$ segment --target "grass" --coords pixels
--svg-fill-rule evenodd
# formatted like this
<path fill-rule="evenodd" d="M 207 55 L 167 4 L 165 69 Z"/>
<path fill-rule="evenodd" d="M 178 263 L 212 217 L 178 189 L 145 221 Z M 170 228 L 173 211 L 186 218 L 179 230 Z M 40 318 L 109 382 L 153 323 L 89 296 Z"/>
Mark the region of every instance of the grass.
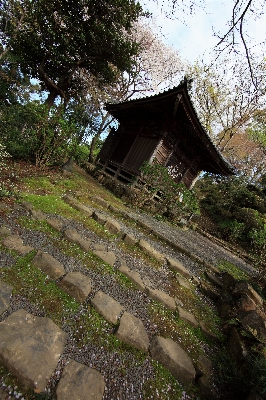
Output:
<path fill-rule="evenodd" d="M 15 265 L 9 268 L 2 268 L 0 275 L 0 279 L 9 284 L 13 287 L 13 294 L 19 294 L 26 297 L 36 306 L 42 311 L 44 311 L 46 316 L 52 319 L 60 327 L 65 314 L 73 313 L 78 310 L 79 305 L 68 295 L 57 286 L 56 283 L 44 274 L 37 268 L 33 266 L 32 261 L 36 253 L 37 252 L 32 252 L 24 256 L 19 258 Z"/>
<path fill-rule="evenodd" d="M 221 271 L 226 272 L 227 272 L 232 275 L 235 279 L 240 280 L 249 280 L 249 278 L 247 274 L 239 268 L 233 264 L 227 261 L 223 260 L 222 260 L 216 265 Z"/>
<path fill-rule="evenodd" d="M 154 379 L 146 381 L 144 385 L 143 389 L 144 399 L 170 400 L 174 400 L 181 399 L 182 397 L 183 390 L 181 386 L 177 381 L 170 373 L 169 371 L 156 361 L 152 361 L 152 365 L 154 370 Z"/>

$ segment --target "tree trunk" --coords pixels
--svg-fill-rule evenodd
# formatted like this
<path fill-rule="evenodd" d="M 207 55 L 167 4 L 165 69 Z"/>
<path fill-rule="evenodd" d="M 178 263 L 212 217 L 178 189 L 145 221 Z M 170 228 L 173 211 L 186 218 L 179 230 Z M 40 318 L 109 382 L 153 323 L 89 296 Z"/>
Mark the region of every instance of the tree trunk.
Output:
<path fill-rule="evenodd" d="M 49 93 L 49 94 L 45 102 L 46 107 L 47 105 L 47 107 L 49 111 L 51 107 L 52 107 L 55 102 L 55 100 L 58 95 L 58 94 L 55 90 L 51 90 Z"/>
<path fill-rule="evenodd" d="M 100 133 L 95 135 L 92 139 L 90 148 L 89 157 L 89 162 L 92 164 L 94 164 L 95 160 L 93 154 L 95 148 L 96 142 L 98 138 L 99 137 L 101 132 Z"/>

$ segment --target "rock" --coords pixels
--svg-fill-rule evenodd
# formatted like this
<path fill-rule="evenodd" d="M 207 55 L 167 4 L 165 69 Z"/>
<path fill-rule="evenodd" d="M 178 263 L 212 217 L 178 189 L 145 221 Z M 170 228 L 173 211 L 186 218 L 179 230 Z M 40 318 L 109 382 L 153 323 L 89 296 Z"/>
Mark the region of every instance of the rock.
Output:
<path fill-rule="evenodd" d="M 110 218 L 108 218 L 104 226 L 110 233 L 116 235 L 120 232 L 121 228 L 120 224 L 115 220 Z"/>
<path fill-rule="evenodd" d="M 235 363 L 240 364 L 244 360 L 247 355 L 247 351 L 244 344 L 241 339 L 237 330 L 234 326 L 230 331 L 230 335 L 229 340 L 227 344 L 227 349 L 230 355 L 233 359 Z"/>
<path fill-rule="evenodd" d="M 94 211 L 92 215 L 92 218 L 101 225 L 104 225 L 105 224 L 107 220 L 106 216 L 101 213 Z"/>
<path fill-rule="evenodd" d="M 29 211 L 32 211 L 34 209 L 33 205 L 29 202 L 25 201 L 21 201 L 23 202 L 20 202 L 20 205 L 25 209 Z"/>
<path fill-rule="evenodd" d="M 216 277 L 212 274 L 211 274 L 207 271 L 205 271 L 205 275 L 209 282 L 213 285 L 220 289 L 221 288 L 223 287 L 223 284 L 221 280 Z"/>
<path fill-rule="evenodd" d="M 240 298 L 237 303 L 237 307 L 239 311 L 247 311 L 256 310 L 256 305 L 254 301 L 247 295 L 243 294 Z"/>
<path fill-rule="evenodd" d="M 49 225 L 57 231 L 60 232 L 62 230 L 63 224 L 62 222 L 56 219 L 52 218 L 48 218 L 46 221 L 48 225 Z"/>
<path fill-rule="evenodd" d="M 201 392 L 206 400 L 214 400 L 219 399 L 219 395 L 213 384 L 213 381 L 212 376 L 214 371 L 213 369 L 213 365 L 210 359 L 208 358 L 204 355 L 200 355 L 197 364 L 198 373 L 200 376 L 197 380 L 197 382 L 201 391 Z"/>
<path fill-rule="evenodd" d="M 190 325 L 195 328 L 199 327 L 199 323 L 198 322 L 194 316 L 194 315 L 184 310 L 179 306 L 177 306 L 178 315 L 180 319 L 186 322 Z"/>
<path fill-rule="evenodd" d="M 125 311 L 120 320 L 120 324 L 118 329 L 114 336 L 118 337 L 122 341 L 134 347 L 147 353 L 149 346 L 149 339 L 143 324 L 142 321 L 133 315 Z"/>
<path fill-rule="evenodd" d="M 57 260 L 48 254 L 43 252 L 39 249 L 38 251 L 32 262 L 34 266 L 40 269 L 40 270 L 51 278 L 55 280 L 61 277 L 65 274 L 65 270 L 62 264 Z"/>
<path fill-rule="evenodd" d="M 122 240 L 127 244 L 131 246 L 135 246 L 137 242 L 137 239 L 132 235 L 128 234 L 124 234 L 122 237 Z"/>
<path fill-rule="evenodd" d="M 146 288 L 146 287 L 140 276 L 140 274 L 136 271 L 130 270 L 127 266 L 122 264 L 119 268 L 119 271 L 128 277 L 137 287 L 140 291 L 144 291 Z"/>
<path fill-rule="evenodd" d="M 42 212 L 41 211 L 32 209 L 31 211 L 30 209 L 30 214 L 32 219 L 42 221 L 42 220 L 46 220 L 46 215 Z"/>
<path fill-rule="evenodd" d="M 43 392 L 47 383 L 55 369 L 58 363 L 61 354 L 67 341 L 68 335 L 56 326 L 51 319 L 44 317 L 37 317 L 27 313 L 24 309 L 20 309 L 9 316 L 5 321 L 0 323 L 0 361 L 11 373 L 17 377 L 24 388 L 29 387 L 39 392 Z"/>
<path fill-rule="evenodd" d="M 91 217 L 92 216 L 94 211 L 90 208 L 82 204 L 76 203 L 72 204 L 71 204 L 73 208 L 74 208 L 79 211 L 80 211 L 88 217 Z"/>
<path fill-rule="evenodd" d="M 13 288 L 13 287 L 4 282 L 0 281 L 0 315 L 2 315 L 8 308 L 10 304 L 10 298 L 12 294 Z"/>
<path fill-rule="evenodd" d="M 99 290 L 91 301 L 97 312 L 103 316 L 106 320 L 112 324 L 117 324 L 118 318 L 121 314 L 124 309 L 119 303 L 110 296 Z"/>
<path fill-rule="evenodd" d="M 7 236 L 2 240 L 2 244 L 9 249 L 17 251 L 19 254 L 23 255 L 27 254 L 33 250 L 34 250 L 34 248 L 30 246 L 27 246 L 23 245 L 23 240 L 17 235 L 10 235 L 12 236 Z"/>
<path fill-rule="evenodd" d="M 222 277 L 223 285 L 226 289 L 227 288 L 233 289 L 236 283 L 236 280 L 232 275 L 227 272 L 225 272 L 226 273 L 223 273 Z"/>
<path fill-rule="evenodd" d="M 139 242 L 139 247 L 147 254 L 151 257 L 156 259 L 158 261 L 164 263 L 165 261 L 165 256 L 153 248 L 148 242 L 143 239 L 140 239 Z"/>
<path fill-rule="evenodd" d="M 167 308 L 172 311 L 175 311 L 176 309 L 176 300 L 166 293 L 157 289 L 154 290 L 149 288 L 148 291 L 148 295 L 154 300 L 162 304 Z"/>
<path fill-rule="evenodd" d="M 251 310 L 253 311 L 242 311 L 238 313 L 238 319 L 239 319 L 242 326 L 247 333 L 249 333 L 255 338 L 260 341 L 264 343 L 266 342 L 266 318 L 262 318 L 262 316 L 256 311 Z"/>
<path fill-rule="evenodd" d="M 93 196 L 91 199 L 97 204 L 103 207 L 104 208 L 108 209 L 109 205 L 109 203 L 105 200 L 102 198 L 97 196 Z"/>
<path fill-rule="evenodd" d="M 4 227 L 0 227 L 0 236 L 9 235 L 10 237 L 11 233 L 11 230 L 8 228 Z"/>
<path fill-rule="evenodd" d="M 71 400 L 75 399 L 82 400 L 102 400 L 105 386 L 104 378 L 97 370 L 90 368 L 73 360 L 72 359 L 66 367 L 65 367 L 61 378 L 59 382 L 56 390 L 57 400 Z"/>
<path fill-rule="evenodd" d="M 57 283 L 58 287 L 65 291 L 68 295 L 72 297 L 77 301 L 81 303 L 85 301 L 87 297 L 90 293 L 92 289 L 92 282 L 90 278 L 86 276 L 79 272 L 69 272 L 61 281 Z"/>
<path fill-rule="evenodd" d="M 176 271 L 186 277 L 189 278 L 191 277 L 191 273 L 179 262 L 178 261 L 171 258 L 166 258 L 168 264 L 170 268 Z"/>
<path fill-rule="evenodd" d="M 106 251 L 106 246 L 102 244 L 98 243 L 94 243 L 96 244 L 92 244 L 92 246 L 93 250 L 98 251 Z"/>
<path fill-rule="evenodd" d="M 64 201 L 68 204 L 72 206 L 72 205 L 77 203 L 77 199 L 73 197 L 68 195 L 64 195 L 63 198 Z"/>
<path fill-rule="evenodd" d="M 219 299 L 220 295 L 220 293 L 206 285 L 202 283 L 201 283 L 199 287 L 202 293 L 211 299 L 215 301 L 217 301 Z"/>
<path fill-rule="evenodd" d="M 94 254 L 103 260 L 103 261 L 112 266 L 114 265 L 116 261 L 116 257 L 114 252 L 110 251 L 111 252 L 105 251 L 97 250 L 99 251 L 94 251 Z"/>
<path fill-rule="evenodd" d="M 176 276 L 175 278 L 180 286 L 181 286 L 187 289 L 191 289 L 191 287 L 188 281 L 180 277 Z"/>
<path fill-rule="evenodd" d="M 195 379 L 196 372 L 191 360 L 187 353 L 175 342 L 171 339 L 156 336 L 153 340 L 150 346 L 150 350 L 152 358 L 156 360 L 169 370 L 172 375 L 187 389 Z"/>
<path fill-rule="evenodd" d="M 68 229 L 64 231 L 64 237 L 68 240 L 80 246 L 82 250 L 86 251 L 86 252 L 90 250 L 91 245 L 91 241 L 87 239 L 82 238 L 80 234 L 74 229 Z"/>
<path fill-rule="evenodd" d="M 235 285 L 235 287 L 232 293 L 234 296 L 239 297 L 244 294 L 248 295 L 255 303 L 261 305 L 263 304 L 263 300 L 261 296 L 257 293 L 249 283 L 245 281 L 240 281 L 242 282 L 237 282 Z"/>

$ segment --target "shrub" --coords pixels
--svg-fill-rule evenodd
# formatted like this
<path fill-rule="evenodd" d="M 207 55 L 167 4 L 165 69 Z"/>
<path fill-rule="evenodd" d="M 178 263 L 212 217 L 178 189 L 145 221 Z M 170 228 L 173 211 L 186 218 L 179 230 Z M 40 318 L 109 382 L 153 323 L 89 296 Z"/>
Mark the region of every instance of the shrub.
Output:
<path fill-rule="evenodd" d="M 173 179 L 169 173 L 168 168 L 156 163 L 151 164 L 145 163 L 141 169 L 141 181 L 143 184 L 137 200 L 139 206 L 150 204 L 152 200 L 157 201 L 156 205 L 159 212 L 161 212 L 167 216 L 173 218 L 186 215 L 199 214 L 199 206 L 195 195 L 192 191 L 187 189 L 183 183 L 175 183 Z"/>

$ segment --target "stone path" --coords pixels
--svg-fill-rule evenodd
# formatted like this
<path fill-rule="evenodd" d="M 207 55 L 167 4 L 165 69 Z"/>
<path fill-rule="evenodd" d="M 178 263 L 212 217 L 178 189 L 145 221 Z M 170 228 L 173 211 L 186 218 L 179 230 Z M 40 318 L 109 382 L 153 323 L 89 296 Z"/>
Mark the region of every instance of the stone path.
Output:
<path fill-rule="evenodd" d="M 48 318 L 34 316 L 21 309 L 6 317 L 6 321 L 0 322 L 0 362 L 17 377 L 25 388 L 30 387 L 38 393 L 43 392 L 64 351 L 67 341 L 68 335 Z M 115 299 L 99 289 L 91 299 L 91 304 L 100 315 L 116 328 L 115 336 L 125 343 L 148 354 L 170 371 L 179 382 L 187 388 L 195 381 L 196 371 L 189 354 L 185 352 L 179 344 L 170 339 L 154 335 L 151 342 L 142 320 L 131 313 Z M 33 219 L 45 219 L 50 226 L 62 233 L 65 239 L 76 244 L 85 252 L 90 252 L 111 266 L 120 265 L 118 270 L 151 299 L 161 304 L 171 311 L 177 312 L 179 318 L 193 327 L 200 328 L 204 334 L 212 339 L 217 339 L 213 333 L 208 331 L 204 325 L 197 321 L 193 314 L 184 309 L 178 300 L 159 288 L 154 288 L 148 279 L 142 278 L 140 273 L 129 268 L 124 259 L 118 259 L 115 253 L 102 245 L 96 244 L 73 229 L 62 230 L 63 226 L 57 219 L 47 218 L 44 214 L 35 212 L 28 203 L 23 206 L 30 210 Z M 178 273 L 177 283 L 188 290 L 192 290 L 191 282 L 199 283 L 193 275 L 179 260 L 172 258 L 156 249 L 145 239 L 139 239 L 122 231 L 120 223 L 116 220 L 77 202 L 75 198 L 66 195 L 64 200 L 81 213 L 103 225 L 111 234 L 120 235 L 123 241 L 131 246 L 138 246 L 144 253 Z M 104 377 L 101 373 L 81 363 L 71 360 L 63 369 L 56 391 L 57 399 L 102 399 L 104 395 L 105 382 Z M 93 278 L 78 272 L 66 272 L 64 265 L 51 255 L 38 248 L 33 260 L 33 264 L 57 283 L 60 288 L 80 303 L 84 303 L 92 291 L 94 285 Z M 0 232 L 3 236 L 2 245 L 21 254 L 26 254 L 34 248 L 24 244 L 20 236 L 11 234 L 10 230 L 2 227 Z M 0 314 L 8 310 L 12 287 L 0 281 Z M 213 286 L 219 289 L 223 287 L 222 280 L 213 274 L 211 270 L 206 270 L 206 277 L 211 284 L 210 293 Z M 207 394 L 211 384 L 208 377 L 203 374 L 205 381 L 201 384 Z M 93 200 L 102 207 L 108 208 L 108 203 L 99 197 Z M 240 288 L 241 293 L 245 291 L 251 295 L 251 289 Z M 243 326 L 249 323 L 243 318 Z M 209 290 L 204 286 L 202 290 Z M 256 291 L 252 298 L 256 298 Z"/>

